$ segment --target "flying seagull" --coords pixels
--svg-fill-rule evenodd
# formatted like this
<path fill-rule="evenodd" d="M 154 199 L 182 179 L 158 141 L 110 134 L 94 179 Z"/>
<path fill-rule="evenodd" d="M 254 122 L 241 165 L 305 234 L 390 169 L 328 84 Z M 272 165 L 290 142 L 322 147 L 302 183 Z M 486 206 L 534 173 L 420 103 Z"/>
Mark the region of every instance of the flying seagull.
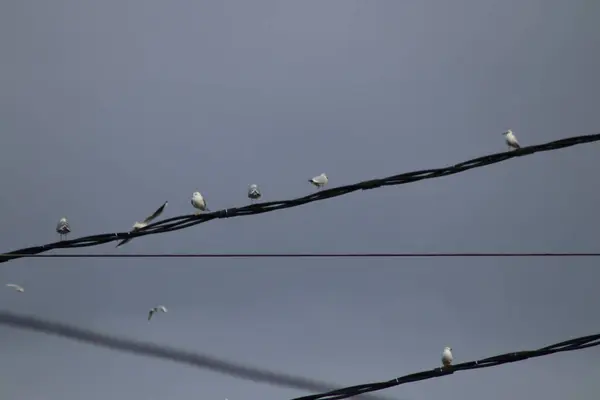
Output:
<path fill-rule="evenodd" d="M 159 207 L 153 214 L 149 216 L 141 222 L 136 221 L 133 225 L 132 231 L 136 231 L 147 226 L 150 222 L 160 216 L 168 204 L 168 201 L 165 201 L 162 206 Z M 127 243 L 134 238 L 126 238 L 117 244 L 117 248 Z"/>
<path fill-rule="evenodd" d="M 249 199 L 250 197 L 251 202 L 252 202 L 261 198 L 262 195 L 258 185 L 254 184 L 251 184 L 248 189 L 248 193 L 247 195 Z"/>
<path fill-rule="evenodd" d="M 160 311 L 165 313 L 168 311 L 166 307 L 162 305 L 158 306 L 157 306 L 149 310 L 148 317 L 148 321 L 150 321 L 150 320 L 155 313 Z"/>
<path fill-rule="evenodd" d="M 441 358 L 442 364 L 444 367 L 448 367 L 452 365 L 453 360 L 452 349 L 451 347 L 445 347 L 442 353 L 442 357 Z"/>
<path fill-rule="evenodd" d="M 513 150 L 520 149 L 521 147 L 516 137 L 510 129 L 505 132 L 502 133 L 505 137 L 506 144 L 508 145 L 509 150 Z"/>
<path fill-rule="evenodd" d="M 193 207 L 199 210 L 195 215 L 199 215 L 202 211 L 206 211 L 210 212 L 210 210 L 208 209 L 206 200 L 203 197 L 200 192 L 196 191 L 192 195 L 191 203 Z"/>
<path fill-rule="evenodd" d="M 323 173 L 310 179 L 308 181 L 319 189 L 326 185 L 328 183 L 328 179 L 327 174 Z"/>
<path fill-rule="evenodd" d="M 24 288 L 16 284 L 12 284 L 10 283 L 5 285 L 8 287 L 10 287 L 12 288 L 18 292 L 22 293 L 24 292 Z"/>
<path fill-rule="evenodd" d="M 60 234 L 60 240 L 61 240 L 67 236 L 71 231 L 71 229 L 66 217 L 62 217 L 57 224 L 56 228 L 56 232 Z"/>

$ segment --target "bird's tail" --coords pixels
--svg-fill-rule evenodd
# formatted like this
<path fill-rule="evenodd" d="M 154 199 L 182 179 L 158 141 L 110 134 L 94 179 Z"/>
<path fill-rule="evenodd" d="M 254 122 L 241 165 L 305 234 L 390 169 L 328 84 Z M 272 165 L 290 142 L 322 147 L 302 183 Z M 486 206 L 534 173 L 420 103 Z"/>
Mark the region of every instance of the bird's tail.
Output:
<path fill-rule="evenodd" d="M 310 183 L 314 183 L 312 179 L 308 179 L 309 184 Z"/>

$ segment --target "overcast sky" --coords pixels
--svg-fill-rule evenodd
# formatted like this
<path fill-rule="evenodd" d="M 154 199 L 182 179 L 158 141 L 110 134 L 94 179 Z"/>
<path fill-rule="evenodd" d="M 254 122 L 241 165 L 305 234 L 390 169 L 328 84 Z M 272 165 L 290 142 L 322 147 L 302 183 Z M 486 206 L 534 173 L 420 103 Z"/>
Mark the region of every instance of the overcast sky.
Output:
<path fill-rule="evenodd" d="M 55 224 L 62 215 L 70 219 L 73 237 L 126 230 L 168 200 L 165 217 L 191 213 L 191 192 L 201 190 L 213 210 L 245 204 L 247 184 L 258 183 L 267 201 L 310 194 L 308 178 L 326 171 L 331 187 L 425 168 L 440 167 L 506 149 L 501 133 L 510 127 L 524 146 L 600 131 L 600 54 L 598 50 L 600 2 L 589 0 L 339 0 L 315 1 L 14 0 L 0 3 L 0 84 L 1 252 L 56 241 Z M 443 346 L 452 345 L 457 362 L 539 347 L 599 331 L 600 270 L 595 259 L 453 259 L 291 260 L 245 259 L 21 259 L 0 265 L 0 282 L 24 285 L 25 294 L 0 289 L 0 310 L 34 315 L 104 332 L 168 345 L 260 367 L 346 385 L 382 380 L 438 366 Z M 113 243 L 85 250 L 108 253 L 173 252 L 598 251 L 598 144 L 528 156 L 446 178 L 364 192 L 273 213 L 215 221 L 177 232 L 140 238 L 117 250 Z M 165 361 L 124 354 L 39 334 L 0 327 L 0 398 L 44 400 L 288 399 L 310 393 L 242 380 Z M 380 393 L 401 400 L 434 399 L 449 391 L 455 399 L 596 399 L 600 386 L 599 351 L 593 348 L 401 386 Z M 147 324 L 147 310 L 161 303 L 170 309 Z"/>

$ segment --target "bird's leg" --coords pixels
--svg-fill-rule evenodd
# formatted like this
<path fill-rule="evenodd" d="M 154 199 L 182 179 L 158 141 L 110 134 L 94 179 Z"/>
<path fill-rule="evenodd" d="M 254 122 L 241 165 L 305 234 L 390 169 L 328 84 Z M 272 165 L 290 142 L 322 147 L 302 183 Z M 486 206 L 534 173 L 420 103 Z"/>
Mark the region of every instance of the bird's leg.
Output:
<path fill-rule="evenodd" d="M 201 211 L 197 211 L 196 210 L 195 215 L 197 215 L 197 216 L 201 214 Z"/>

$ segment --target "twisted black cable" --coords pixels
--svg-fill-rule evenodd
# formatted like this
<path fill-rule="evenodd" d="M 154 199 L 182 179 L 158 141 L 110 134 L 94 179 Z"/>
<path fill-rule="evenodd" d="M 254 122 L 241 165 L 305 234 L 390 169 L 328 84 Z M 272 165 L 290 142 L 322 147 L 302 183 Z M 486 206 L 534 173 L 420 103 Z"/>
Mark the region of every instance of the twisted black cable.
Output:
<path fill-rule="evenodd" d="M 215 357 L 146 342 L 99 333 L 65 324 L 3 311 L 0 311 L 0 324 L 14 328 L 35 331 L 41 333 L 60 337 L 122 352 L 126 352 L 144 356 L 167 360 L 228 375 L 236 378 L 249 380 L 289 388 L 312 391 L 332 390 L 336 385 L 305 378 L 267 370 L 223 360 Z M 391 400 L 385 396 L 365 395 L 360 397 L 366 400 Z"/>
<path fill-rule="evenodd" d="M 150 224 L 140 230 L 125 232 L 100 234 L 46 244 L 13 251 L 0 256 L 0 262 L 4 262 L 27 255 L 43 253 L 52 249 L 88 247 L 125 239 L 180 230 L 215 219 L 259 214 L 299 206 L 313 202 L 343 195 L 360 190 L 368 190 L 386 186 L 405 184 L 422 180 L 443 177 L 501 162 L 512 158 L 529 155 L 534 153 L 555 150 L 600 140 L 600 134 L 593 134 L 573 137 L 534 146 L 525 147 L 517 150 L 493 154 L 481 157 L 447 167 L 409 172 L 384 178 L 365 181 L 354 184 L 327 189 L 296 199 L 258 203 L 236 208 L 231 208 L 199 215 L 186 215 L 170 218 Z"/>
<path fill-rule="evenodd" d="M 583 349 L 600 345 L 600 334 L 595 334 L 558 343 L 535 350 L 513 352 L 487 358 L 476 361 L 472 361 L 454 365 L 447 368 L 440 367 L 429 370 L 411 374 L 387 381 L 377 382 L 353 386 L 319 394 L 300 397 L 291 400 L 334 400 L 343 399 L 365 393 L 382 390 L 404 384 L 448 375 L 458 371 L 486 368 L 500 365 L 548 355 L 556 353 Z"/>
<path fill-rule="evenodd" d="M 600 334 L 589 335 L 557 343 L 534 350 L 513 352 L 454 365 L 448 368 L 440 367 L 407 375 L 387 381 L 377 382 L 353 386 L 330 391 L 330 384 L 324 383 L 224 361 L 216 358 L 170 347 L 103 334 L 65 324 L 3 311 L 0 311 L 0 324 L 18 329 L 29 330 L 60 337 L 114 350 L 163 359 L 211 370 L 239 378 L 299 389 L 318 390 L 329 390 L 323 393 L 295 398 L 291 400 L 338 400 L 360 395 L 373 400 L 387 398 L 368 395 L 366 393 L 382 390 L 403 384 L 430 379 L 452 374 L 458 371 L 486 368 L 562 352 L 578 350 L 600 346 Z"/>

